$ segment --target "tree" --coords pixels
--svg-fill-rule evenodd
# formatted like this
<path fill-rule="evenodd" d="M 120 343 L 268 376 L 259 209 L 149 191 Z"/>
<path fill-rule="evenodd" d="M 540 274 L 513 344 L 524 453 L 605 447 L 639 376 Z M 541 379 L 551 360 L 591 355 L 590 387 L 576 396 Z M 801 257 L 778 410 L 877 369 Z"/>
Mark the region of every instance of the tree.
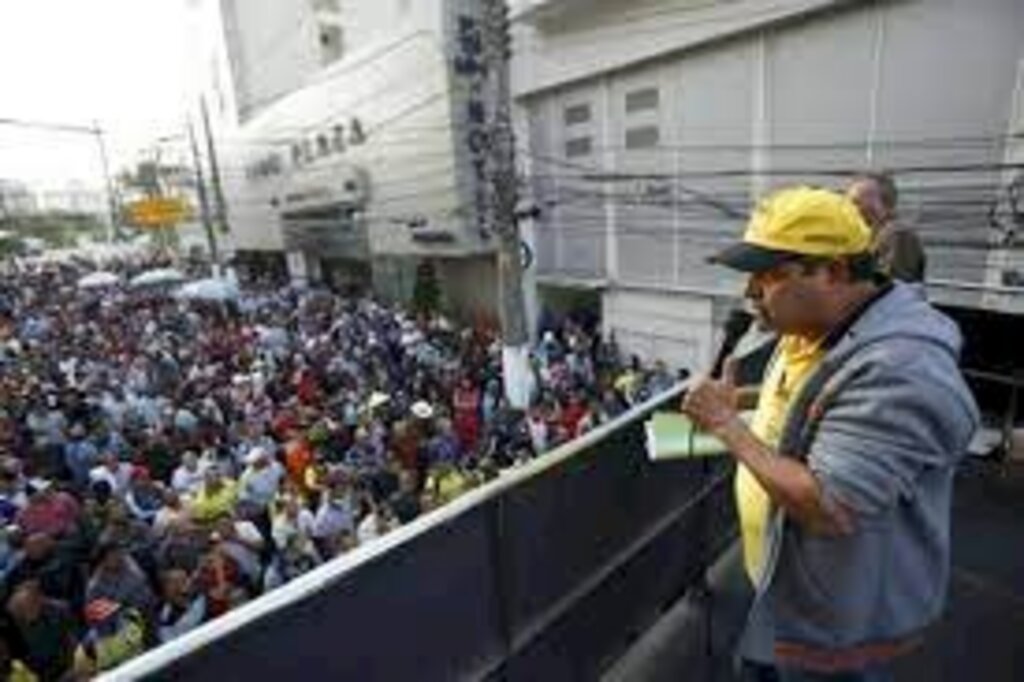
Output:
<path fill-rule="evenodd" d="M 416 312 L 429 314 L 439 311 L 441 299 L 441 293 L 435 266 L 430 260 L 424 260 L 417 268 L 416 280 L 413 293 L 413 307 Z"/>

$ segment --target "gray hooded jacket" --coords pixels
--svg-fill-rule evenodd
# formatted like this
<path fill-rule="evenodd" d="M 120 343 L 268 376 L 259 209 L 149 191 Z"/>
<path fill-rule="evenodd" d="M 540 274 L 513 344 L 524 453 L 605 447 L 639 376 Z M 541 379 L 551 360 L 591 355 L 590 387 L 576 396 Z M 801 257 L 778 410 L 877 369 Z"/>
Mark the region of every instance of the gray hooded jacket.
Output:
<path fill-rule="evenodd" d="M 955 469 L 979 423 L 978 409 L 958 367 L 961 337 L 955 323 L 929 305 L 915 288 L 898 283 L 871 304 L 833 344 L 792 405 L 780 440 L 779 453 L 805 461 L 819 482 L 827 499 L 839 501 L 854 512 L 854 532 L 833 537 L 813 533 L 776 510 L 767 533 L 765 568 L 738 653 L 753 661 L 775 662 L 781 645 L 791 644 L 823 652 L 860 649 L 913 636 L 938 618 L 945 604 L 950 558 L 950 517 Z"/>

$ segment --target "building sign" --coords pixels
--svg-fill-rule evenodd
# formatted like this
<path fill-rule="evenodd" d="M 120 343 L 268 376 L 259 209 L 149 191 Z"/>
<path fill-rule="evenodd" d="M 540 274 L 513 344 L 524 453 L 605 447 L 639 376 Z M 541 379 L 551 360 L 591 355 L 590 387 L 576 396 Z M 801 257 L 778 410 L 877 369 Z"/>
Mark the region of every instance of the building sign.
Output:
<path fill-rule="evenodd" d="M 452 63 L 457 80 L 462 84 L 464 107 L 464 143 L 468 153 L 474 181 L 473 205 L 478 221 L 482 228 L 488 214 L 488 184 L 487 170 L 489 142 L 487 119 L 488 115 L 485 97 L 485 90 L 488 78 L 483 47 L 483 34 L 478 17 L 461 13 L 456 18 L 457 25 L 455 55 Z"/>
<path fill-rule="evenodd" d="M 127 221 L 137 227 L 153 229 L 171 227 L 192 217 L 193 212 L 189 204 L 183 199 L 179 197 L 153 197 L 129 203 L 126 207 Z"/>
<path fill-rule="evenodd" d="M 337 163 L 322 167 L 315 167 L 296 175 L 290 177 L 282 183 L 281 193 L 272 198 L 271 205 L 285 213 L 300 210 L 317 210 L 332 206 L 342 206 L 357 210 L 364 210 L 370 198 L 371 182 L 370 175 L 364 168 L 346 163 Z"/>
<path fill-rule="evenodd" d="M 290 143 L 287 155 L 277 152 L 264 154 L 246 167 L 246 177 L 251 180 L 260 180 L 281 175 L 290 167 L 294 170 L 308 166 L 324 158 L 346 154 L 349 148 L 363 145 L 368 141 L 363 122 L 358 118 L 352 117 L 347 124 L 337 124 L 329 129 L 318 131 Z"/>

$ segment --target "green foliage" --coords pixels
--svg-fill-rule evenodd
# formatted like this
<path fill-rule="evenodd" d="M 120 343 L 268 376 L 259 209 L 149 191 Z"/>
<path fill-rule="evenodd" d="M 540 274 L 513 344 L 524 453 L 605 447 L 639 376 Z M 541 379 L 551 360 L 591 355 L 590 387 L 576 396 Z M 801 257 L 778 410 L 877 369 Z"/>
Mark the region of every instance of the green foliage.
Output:
<path fill-rule="evenodd" d="M 441 292 L 435 267 L 430 261 L 424 261 L 418 266 L 413 295 L 413 306 L 415 311 L 422 313 L 433 313 L 438 311 L 441 303 Z"/>
<path fill-rule="evenodd" d="M 0 230 L 9 232 L 17 237 L 13 240 L 7 240 L 17 243 L 19 239 L 32 238 L 43 240 L 49 247 L 57 248 L 74 246 L 81 236 L 101 236 L 105 234 L 105 227 L 98 216 L 55 212 L 47 212 L 27 216 L 9 217 L 0 220 Z"/>

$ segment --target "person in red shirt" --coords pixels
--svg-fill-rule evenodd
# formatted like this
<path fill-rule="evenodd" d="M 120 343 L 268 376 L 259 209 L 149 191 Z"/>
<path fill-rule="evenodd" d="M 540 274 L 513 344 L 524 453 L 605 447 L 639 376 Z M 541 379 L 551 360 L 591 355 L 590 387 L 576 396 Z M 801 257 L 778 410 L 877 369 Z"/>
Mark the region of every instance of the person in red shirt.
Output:
<path fill-rule="evenodd" d="M 304 405 L 312 405 L 317 402 L 320 392 L 319 386 L 315 375 L 312 369 L 308 366 L 302 365 L 295 373 L 293 377 L 293 384 L 299 401 Z"/>
<path fill-rule="evenodd" d="M 285 467 L 289 478 L 295 489 L 306 493 L 306 471 L 313 464 L 314 456 L 312 448 L 304 434 L 298 427 L 290 432 L 288 441 L 285 447 Z"/>
<path fill-rule="evenodd" d="M 272 420 L 271 429 L 274 436 L 280 440 L 287 440 L 291 434 L 298 426 L 298 420 L 294 411 L 286 408 L 281 410 L 275 414 Z"/>
<path fill-rule="evenodd" d="M 29 487 L 31 492 L 27 506 L 16 515 L 15 522 L 26 535 L 44 533 L 55 538 L 64 538 L 76 532 L 81 514 L 81 507 L 72 495 L 52 489 L 50 481 L 36 480 L 31 482 Z"/>
<path fill-rule="evenodd" d="M 392 439 L 395 455 L 404 470 L 409 471 L 416 471 L 421 438 L 418 428 L 412 421 L 404 420 L 395 423 L 392 428 Z"/>
<path fill-rule="evenodd" d="M 575 438 L 579 433 L 579 424 L 586 415 L 587 409 L 582 399 L 578 394 L 574 393 L 568 397 L 568 404 L 561 410 L 561 426 L 567 439 Z"/>
<path fill-rule="evenodd" d="M 212 547 L 199 566 L 195 578 L 197 586 L 206 598 L 208 618 L 212 618 L 222 615 L 248 599 L 244 583 L 244 576 L 236 560 L 225 550 L 222 537 L 216 532 L 211 535 Z"/>
<path fill-rule="evenodd" d="M 462 378 L 453 395 L 454 426 L 464 453 L 473 453 L 477 447 L 480 431 L 480 392 L 468 376 Z"/>

